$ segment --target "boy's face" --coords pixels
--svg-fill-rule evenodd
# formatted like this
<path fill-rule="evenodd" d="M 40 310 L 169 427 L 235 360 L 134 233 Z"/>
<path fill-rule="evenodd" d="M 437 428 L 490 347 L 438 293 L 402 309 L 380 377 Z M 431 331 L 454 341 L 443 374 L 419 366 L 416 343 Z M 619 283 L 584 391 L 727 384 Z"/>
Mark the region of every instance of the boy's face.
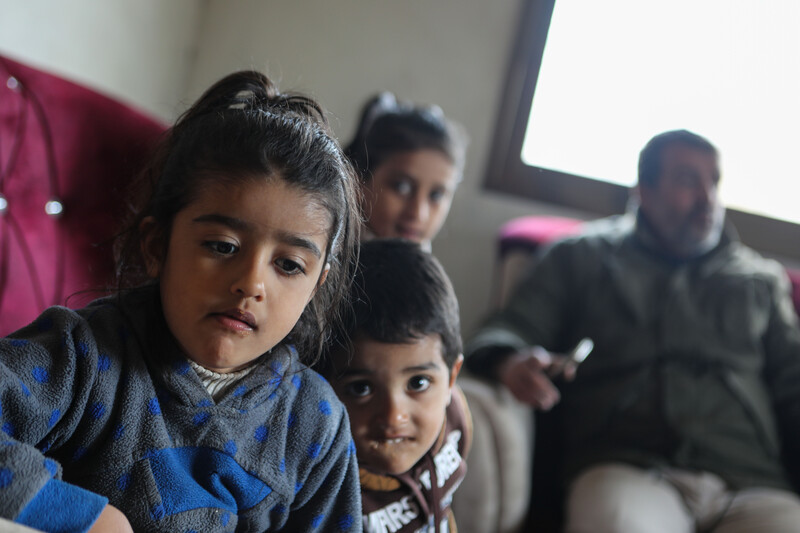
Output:
<path fill-rule="evenodd" d="M 434 444 L 442 429 L 445 418 L 445 410 L 450 400 L 451 392 L 463 360 L 461 355 L 450 370 L 442 357 L 442 342 L 439 334 L 431 334 L 406 344 L 388 344 L 361 337 L 356 338 L 351 362 L 343 374 L 333 382 L 334 388 L 348 410 L 360 465 L 377 473 L 398 474 L 409 471 Z"/>

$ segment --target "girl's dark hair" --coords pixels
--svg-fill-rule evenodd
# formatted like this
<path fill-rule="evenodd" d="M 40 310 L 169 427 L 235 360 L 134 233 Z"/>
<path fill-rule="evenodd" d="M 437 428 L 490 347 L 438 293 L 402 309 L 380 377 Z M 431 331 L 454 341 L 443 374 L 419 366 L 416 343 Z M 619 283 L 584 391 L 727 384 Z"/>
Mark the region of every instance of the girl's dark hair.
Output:
<path fill-rule="evenodd" d="M 429 149 L 438 150 L 454 164 L 459 178 L 462 172 L 468 140 L 465 132 L 460 125 L 446 118 L 441 108 L 437 106 L 418 106 L 405 102 L 399 102 L 391 92 L 383 92 L 373 97 L 364 105 L 356 133 L 345 151 L 364 182 L 369 181 L 375 169 L 389 157 L 397 153 Z"/>
<path fill-rule="evenodd" d="M 347 295 L 354 265 L 360 224 L 353 169 L 331 134 L 322 108 L 313 100 L 303 95 L 283 93 L 263 74 L 253 71 L 241 71 L 223 78 L 207 90 L 192 107 L 183 114 L 161 140 L 151 161 L 140 177 L 138 188 L 139 201 L 135 203 L 125 231 L 120 236 L 116 249 L 118 289 L 128 289 L 154 283 L 148 276 L 140 248 L 142 239 L 140 224 L 145 217 L 153 217 L 157 236 L 165 254 L 174 216 L 193 201 L 206 184 L 223 180 L 232 184 L 260 179 L 280 179 L 310 194 L 328 210 L 331 222 L 325 259 L 331 265 L 327 280 L 317 291 L 286 340 L 295 344 L 306 363 L 313 364 L 319 356 L 328 326 L 338 321 L 339 309 Z"/>

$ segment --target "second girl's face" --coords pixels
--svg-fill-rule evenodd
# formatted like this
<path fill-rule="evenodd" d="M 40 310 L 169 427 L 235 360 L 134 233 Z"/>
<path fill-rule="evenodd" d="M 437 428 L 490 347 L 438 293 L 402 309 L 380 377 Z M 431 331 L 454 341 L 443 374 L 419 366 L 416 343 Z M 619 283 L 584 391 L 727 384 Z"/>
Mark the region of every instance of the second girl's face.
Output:
<path fill-rule="evenodd" d="M 365 202 L 369 202 L 364 209 L 368 227 L 377 236 L 382 238 L 399 237 L 423 243 L 430 243 L 446 219 L 457 183 L 457 172 L 451 161 L 441 151 L 430 149 L 396 153 L 385 160 L 373 173 L 372 179 L 366 184 Z"/>
<path fill-rule="evenodd" d="M 246 180 L 233 185 L 211 184 L 203 188 L 197 198 L 174 217 L 165 258 L 160 258 L 158 252 L 162 249 L 153 237 L 144 244 L 150 276 L 159 277 L 162 303 L 167 324 L 186 356 L 207 369 L 223 373 L 240 369 L 279 343 L 292 329 L 326 273 L 325 254 L 330 221 L 329 213 L 306 192 L 287 184 L 277 175 L 268 181 Z"/>

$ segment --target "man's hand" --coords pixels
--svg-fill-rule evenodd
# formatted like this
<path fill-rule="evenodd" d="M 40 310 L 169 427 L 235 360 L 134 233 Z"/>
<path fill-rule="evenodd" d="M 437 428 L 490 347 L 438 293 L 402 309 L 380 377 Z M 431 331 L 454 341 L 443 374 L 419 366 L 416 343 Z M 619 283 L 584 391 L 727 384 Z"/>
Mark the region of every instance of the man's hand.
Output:
<path fill-rule="evenodd" d="M 133 533 L 133 529 L 124 514 L 118 509 L 110 505 L 106 505 L 96 521 L 88 531 L 88 533 Z"/>
<path fill-rule="evenodd" d="M 558 374 L 563 374 L 566 379 L 574 377 L 574 365 L 568 365 L 564 369 L 563 360 L 567 357 L 552 354 L 543 348 L 537 346 L 512 354 L 498 367 L 498 378 L 512 393 L 519 401 L 529 404 L 535 408 L 549 411 L 560 399 L 560 393 L 549 377 L 554 376 L 553 371 Z"/>

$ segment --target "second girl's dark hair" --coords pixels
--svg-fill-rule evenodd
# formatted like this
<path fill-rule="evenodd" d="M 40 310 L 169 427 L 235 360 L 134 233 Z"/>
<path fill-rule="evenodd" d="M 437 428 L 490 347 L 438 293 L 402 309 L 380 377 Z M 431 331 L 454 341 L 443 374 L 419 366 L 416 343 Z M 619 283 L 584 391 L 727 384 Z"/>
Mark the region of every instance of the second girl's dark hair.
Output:
<path fill-rule="evenodd" d="M 313 100 L 303 95 L 283 93 L 263 74 L 253 71 L 242 71 L 226 76 L 211 87 L 181 116 L 161 141 L 150 164 L 141 176 L 138 207 L 134 207 L 128 224 L 117 246 L 117 282 L 120 290 L 151 284 L 140 249 L 141 240 L 140 225 L 144 218 L 151 217 L 155 222 L 156 233 L 165 253 L 175 215 L 193 201 L 205 185 L 212 182 L 239 183 L 256 180 L 283 179 L 288 184 L 308 193 L 328 211 L 331 222 L 325 259 L 331 265 L 327 280 L 317 291 L 287 339 L 296 345 L 305 363 L 312 364 L 319 356 L 326 332 L 338 319 L 340 306 L 346 298 L 355 261 L 360 223 L 353 169 L 331 134 L 322 108 Z"/>
<path fill-rule="evenodd" d="M 363 107 L 356 133 L 345 151 L 364 182 L 369 181 L 375 169 L 389 157 L 396 153 L 429 149 L 438 150 L 453 163 L 459 176 L 462 174 L 468 140 L 465 132 L 460 125 L 446 118 L 441 108 L 437 106 L 416 106 L 406 102 L 399 102 L 391 92 L 383 92 L 371 98 Z"/>

